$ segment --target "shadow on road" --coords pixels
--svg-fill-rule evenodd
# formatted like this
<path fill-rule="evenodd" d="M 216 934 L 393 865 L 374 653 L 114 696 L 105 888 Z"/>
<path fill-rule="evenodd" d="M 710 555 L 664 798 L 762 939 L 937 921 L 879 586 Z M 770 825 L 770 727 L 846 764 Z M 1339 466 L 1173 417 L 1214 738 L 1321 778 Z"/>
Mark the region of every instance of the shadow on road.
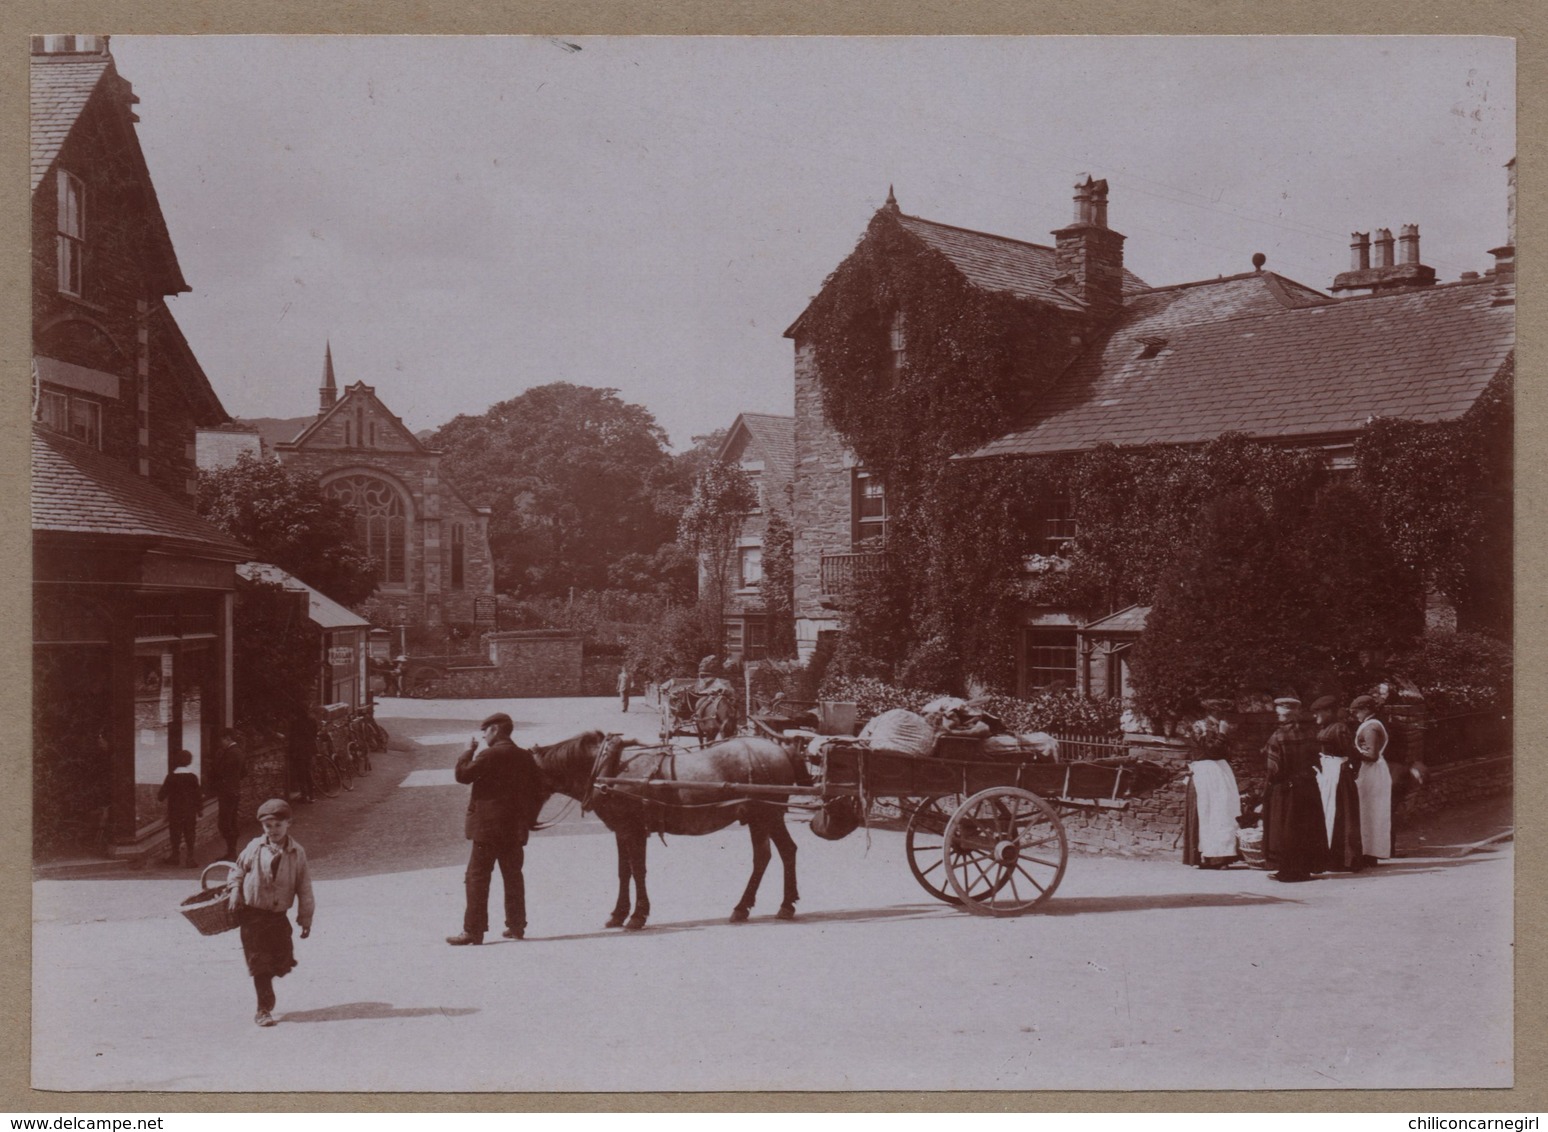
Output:
<path fill-rule="evenodd" d="M 1049 900 L 1046 909 L 1036 914 L 1046 916 L 1058 916 L 1094 913 L 1205 907 L 1261 907 L 1302 901 L 1282 896 L 1240 892 L 1219 894 L 1195 893 L 1142 894 L 1117 896 L 1056 898 Z"/>
<path fill-rule="evenodd" d="M 860 923 L 922 918 L 951 911 L 940 905 L 905 905 L 874 909 L 847 910 L 798 914 L 794 920 L 780 921 L 772 913 L 734 924 L 726 917 L 666 923 L 652 922 L 643 930 L 644 934 L 654 935 L 696 931 L 717 927 L 744 931 L 759 928 L 786 930 L 803 924 L 826 923 Z M 596 932 L 538 937 L 535 942 L 555 942 L 627 937 L 637 934 L 623 929 L 604 929 Z"/>
<path fill-rule="evenodd" d="M 281 1022 L 329 1022 L 436 1016 L 459 1017 L 478 1013 L 478 1008 L 462 1007 L 435 1007 L 397 1008 L 382 1002 L 354 1002 L 311 1010 L 286 1012 L 278 1017 Z"/>

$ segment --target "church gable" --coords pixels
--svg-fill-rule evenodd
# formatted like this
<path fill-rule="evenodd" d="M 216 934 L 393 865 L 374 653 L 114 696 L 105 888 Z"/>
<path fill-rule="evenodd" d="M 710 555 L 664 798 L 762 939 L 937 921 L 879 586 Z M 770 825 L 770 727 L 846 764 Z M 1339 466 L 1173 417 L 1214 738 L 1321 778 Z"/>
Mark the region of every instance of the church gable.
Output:
<path fill-rule="evenodd" d="M 292 443 L 301 451 L 342 450 L 376 451 L 424 456 L 431 454 L 377 397 L 373 387 L 360 383 L 346 387 L 343 397 L 323 414 Z"/>

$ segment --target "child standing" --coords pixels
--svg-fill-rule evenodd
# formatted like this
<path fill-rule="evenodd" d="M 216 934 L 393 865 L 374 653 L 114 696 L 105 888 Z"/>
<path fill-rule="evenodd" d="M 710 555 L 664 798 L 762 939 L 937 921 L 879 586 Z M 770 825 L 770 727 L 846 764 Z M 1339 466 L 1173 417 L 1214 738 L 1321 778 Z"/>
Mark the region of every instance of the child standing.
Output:
<path fill-rule="evenodd" d="M 169 836 L 169 856 L 165 859 L 168 865 L 179 865 L 179 842 L 186 846 L 186 866 L 196 866 L 194 857 L 196 828 L 200 807 L 200 783 L 197 775 L 185 769 L 193 763 L 190 751 L 182 750 L 174 757 L 174 768 L 166 777 L 158 793 L 158 800 L 165 801 Z"/>
<path fill-rule="evenodd" d="M 246 963 L 257 993 L 256 1024 L 265 1028 L 276 1024 L 272 1014 L 276 1001 L 272 979 L 284 976 L 298 964 L 294 955 L 291 924 L 287 914 L 292 903 L 297 902 L 297 921 L 302 939 L 308 938 L 315 905 L 306 853 L 300 844 L 288 835 L 292 814 L 287 802 L 273 798 L 259 807 L 257 817 L 265 833 L 251 841 L 237 859 L 237 869 L 230 881 Z"/>

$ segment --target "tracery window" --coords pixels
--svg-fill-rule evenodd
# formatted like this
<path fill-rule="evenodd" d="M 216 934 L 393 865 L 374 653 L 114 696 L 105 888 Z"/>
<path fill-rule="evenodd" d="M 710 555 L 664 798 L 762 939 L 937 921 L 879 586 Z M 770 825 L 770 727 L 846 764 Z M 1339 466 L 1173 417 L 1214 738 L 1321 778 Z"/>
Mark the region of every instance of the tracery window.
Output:
<path fill-rule="evenodd" d="M 382 581 L 387 584 L 402 584 L 406 581 L 407 512 L 402 495 L 387 481 L 367 475 L 352 475 L 330 481 L 327 486 L 330 494 L 350 505 L 356 512 L 357 541 L 377 562 L 382 572 Z"/>

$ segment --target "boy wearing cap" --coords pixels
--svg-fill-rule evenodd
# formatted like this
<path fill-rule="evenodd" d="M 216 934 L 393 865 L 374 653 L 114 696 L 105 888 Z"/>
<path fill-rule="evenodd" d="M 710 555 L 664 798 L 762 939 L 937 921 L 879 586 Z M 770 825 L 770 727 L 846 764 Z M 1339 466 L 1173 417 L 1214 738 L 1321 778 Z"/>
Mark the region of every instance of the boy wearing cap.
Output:
<path fill-rule="evenodd" d="M 490 715 L 480 724 L 485 746 L 480 750 L 476 736 L 456 762 L 455 781 L 472 786 L 465 822 L 465 837 L 473 843 L 465 876 L 466 903 L 462 933 L 446 938 L 452 946 L 481 945 L 488 928 L 488 904 L 494 866 L 499 864 L 504 891 L 505 939 L 522 940 L 526 922 L 523 869 L 526 838 L 542 800 L 540 778 L 532 753 L 516 746 L 510 737 L 514 724 L 504 712 Z"/>
<path fill-rule="evenodd" d="M 312 884 L 305 849 L 288 834 L 292 815 L 288 802 L 273 798 L 259 807 L 257 815 L 265 833 L 251 841 L 236 860 L 237 868 L 230 881 L 245 959 L 257 993 L 256 1024 L 262 1027 L 275 1026 L 273 978 L 282 977 L 298 964 L 294 955 L 291 924 L 287 914 L 292 903 L 296 903 L 301 939 L 308 938 L 315 906 Z"/>
<path fill-rule="evenodd" d="M 197 863 L 194 859 L 196 828 L 200 807 L 200 785 L 198 776 L 187 769 L 192 763 L 192 754 L 183 749 L 174 757 L 174 768 L 166 777 L 158 793 L 158 799 L 166 803 L 169 838 L 169 855 L 165 862 L 170 865 L 179 865 L 179 844 L 186 846 L 186 865 L 192 867 Z"/>

